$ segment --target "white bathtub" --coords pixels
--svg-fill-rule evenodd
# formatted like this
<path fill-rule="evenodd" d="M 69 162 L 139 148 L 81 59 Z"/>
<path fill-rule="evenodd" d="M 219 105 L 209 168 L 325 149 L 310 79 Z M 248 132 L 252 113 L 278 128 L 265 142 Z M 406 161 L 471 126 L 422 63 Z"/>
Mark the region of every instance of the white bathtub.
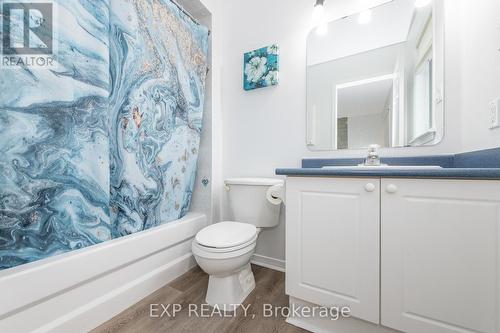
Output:
<path fill-rule="evenodd" d="M 191 239 L 208 223 L 204 214 L 190 213 L 186 217 L 153 229 L 117 239 L 97 245 L 6 270 L 0 272 L 0 332 L 5 333 L 40 332 L 86 332 L 102 323 L 187 271 L 196 265 L 191 252 Z"/>

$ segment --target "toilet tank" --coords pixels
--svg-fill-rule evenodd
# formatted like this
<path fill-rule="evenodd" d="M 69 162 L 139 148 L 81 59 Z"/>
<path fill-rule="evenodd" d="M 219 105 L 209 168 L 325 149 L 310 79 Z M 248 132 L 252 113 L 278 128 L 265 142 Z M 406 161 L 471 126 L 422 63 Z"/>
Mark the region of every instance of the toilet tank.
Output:
<path fill-rule="evenodd" d="M 225 181 L 228 198 L 229 219 L 236 222 L 247 223 L 252 224 L 259 228 L 270 228 L 279 225 L 279 217 L 281 205 L 272 204 L 266 197 L 267 192 L 270 187 L 277 185 L 283 185 L 284 181 L 279 179 L 267 178 L 232 178 Z"/>

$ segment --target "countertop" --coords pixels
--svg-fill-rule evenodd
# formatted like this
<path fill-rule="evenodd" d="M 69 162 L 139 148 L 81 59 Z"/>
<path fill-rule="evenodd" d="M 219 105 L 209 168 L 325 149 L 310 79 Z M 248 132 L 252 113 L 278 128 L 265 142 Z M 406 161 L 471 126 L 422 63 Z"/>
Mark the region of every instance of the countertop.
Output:
<path fill-rule="evenodd" d="M 340 170 L 315 168 L 280 168 L 276 170 L 276 175 L 299 176 L 309 176 L 352 177 L 369 177 L 392 178 L 425 178 L 480 179 L 500 179 L 500 168 L 447 168 L 432 170 L 399 170 L 395 169 L 369 170 L 348 170 L 344 169 Z"/>
<path fill-rule="evenodd" d="M 334 169 L 323 169 L 322 166 L 355 166 L 363 162 L 363 158 L 330 158 L 302 159 L 302 168 L 280 168 L 276 169 L 276 175 L 297 176 L 349 177 L 369 177 L 392 178 L 427 178 L 460 179 L 500 179 L 500 148 L 499 148 L 456 154 L 452 154 L 429 156 L 391 157 L 382 157 L 382 163 L 394 166 L 422 166 L 433 165 L 442 167 L 442 169 L 382 169 L 378 170 Z"/>

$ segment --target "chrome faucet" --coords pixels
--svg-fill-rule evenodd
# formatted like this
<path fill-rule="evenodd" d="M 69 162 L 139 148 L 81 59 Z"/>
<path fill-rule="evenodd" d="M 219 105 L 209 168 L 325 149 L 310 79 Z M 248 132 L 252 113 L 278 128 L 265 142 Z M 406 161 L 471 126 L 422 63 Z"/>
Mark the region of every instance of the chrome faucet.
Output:
<path fill-rule="evenodd" d="M 367 166 L 380 166 L 381 164 L 381 160 L 378 151 L 379 145 L 374 144 L 369 146 L 368 154 L 365 160 L 364 165 Z"/>

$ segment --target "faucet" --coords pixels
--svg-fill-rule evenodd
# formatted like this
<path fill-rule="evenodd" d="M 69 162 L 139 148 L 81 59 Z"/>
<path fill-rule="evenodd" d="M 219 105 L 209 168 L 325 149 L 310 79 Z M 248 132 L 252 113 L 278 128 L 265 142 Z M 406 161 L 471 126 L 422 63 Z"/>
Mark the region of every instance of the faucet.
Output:
<path fill-rule="evenodd" d="M 381 165 L 381 161 L 380 157 L 378 153 L 378 149 L 380 146 L 376 144 L 373 144 L 369 146 L 368 154 L 365 160 L 364 165 L 367 166 L 379 166 Z"/>

